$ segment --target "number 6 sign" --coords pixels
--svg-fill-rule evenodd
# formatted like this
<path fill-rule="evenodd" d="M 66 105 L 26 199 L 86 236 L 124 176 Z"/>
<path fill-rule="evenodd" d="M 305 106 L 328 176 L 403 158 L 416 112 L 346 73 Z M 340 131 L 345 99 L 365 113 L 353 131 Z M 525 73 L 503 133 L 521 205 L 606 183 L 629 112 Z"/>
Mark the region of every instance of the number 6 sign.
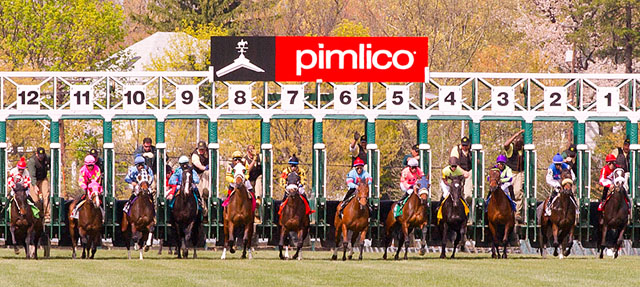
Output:
<path fill-rule="evenodd" d="M 355 111 L 357 108 L 357 86 L 353 85 L 334 85 L 334 109 L 338 111 Z"/>

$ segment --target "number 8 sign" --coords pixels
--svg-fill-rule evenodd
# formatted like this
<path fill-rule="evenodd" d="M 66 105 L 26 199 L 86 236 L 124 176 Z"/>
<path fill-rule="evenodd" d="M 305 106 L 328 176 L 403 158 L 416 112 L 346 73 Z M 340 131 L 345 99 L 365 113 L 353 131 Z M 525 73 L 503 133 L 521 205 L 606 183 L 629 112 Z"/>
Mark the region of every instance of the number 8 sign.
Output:
<path fill-rule="evenodd" d="M 252 104 L 252 94 L 251 96 L 252 86 L 250 85 L 230 85 L 228 89 L 228 104 L 230 110 L 251 110 Z"/>
<path fill-rule="evenodd" d="M 357 108 L 357 85 L 334 85 L 334 109 L 338 111 L 355 111 Z"/>
<path fill-rule="evenodd" d="M 176 87 L 176 110 L 197 110 L 199 106 L 199 89 L 197 85 L 180 85 Z"/>

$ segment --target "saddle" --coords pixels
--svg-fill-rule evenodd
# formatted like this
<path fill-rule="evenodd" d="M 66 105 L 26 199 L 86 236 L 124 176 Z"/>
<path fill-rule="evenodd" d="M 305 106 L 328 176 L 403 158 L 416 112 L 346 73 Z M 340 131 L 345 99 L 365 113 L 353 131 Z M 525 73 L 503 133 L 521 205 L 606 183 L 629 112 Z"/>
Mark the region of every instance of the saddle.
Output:
<path fill-rule="evenodd" d="M 442 202 L 438 208 L 437 215 L 437 224 L 439 224 L 439 222 L 442 218 L 443 220 L 442 208 L 444 205 L 444 204 L 449 197 L 449 195 L 446 195 L 448 196 L 444 198 Z M 465 210 L 465 214 L 468 216 L 470 211 L 468 206 L 463 198 L 460 198 L 460 200 L 463 204 Z"/>
<path fill-rule="evenodd" d="M 247 190 L 247 195 L 248 199 L 252 202 L 252 212 L 255 212 L 256 206 L 257 206 L 256 199 L 255 195 L 249 190 Z M 235 193 L 235 189 L 231 191 L 231 192 L 223 202 L 222 205 L 224 207 L 228 206 L 230 199 Z"/>
<path fill-rule="evenodd" d="M 507 197 L 510 203 L 513 212 L 514 211 L 515 213 L 516 209 L 516 204 L 508 192 L 503 191 Z M 489 195 L 485 202 L 484 208 L 485 210 L 486 213 L 487 211 L 487 207 L 489 203 L 491 198 L 492 198 L 492 195 Z"/>
<path fill-rule="evenodd" d="M 604 202 L 603 207 L 602 213 L 604 214 L 604 210 L 606 206 L 606 205 L 610 199 L 612 197 L 613 193 L 609 193 L 606 198 Z M 631 204 L 627 196 L 626 195 L 624 196 L 623 197 L 628 207 L 628 211 L 630 215 L 631 213 Z"/>
<path fill-rule="evenodd" d="M 31 209 L 33 214 L 34 218 L 39 219 L 40 217 L 39 212 L 40 214 L 40 209 L 37 207 L 35 205 L 31 200 L 27 200 L 27 203 Z M 14 201 L 16 202 L 16 206 L 18 206 L 17 200 L 16 200 L 15 196 L 12 196 L 9 200 L 9 202 Z M 11 212 L 9 212 L 9 216 L 10 216 L 9 220 L 11 220 Z"/>
<path fill-rule="evenodd" d="M 312 214 L 316 212 L 315 210 L 311 210 L 310 205 L 306 198 L 303 196 L 301 196 L 302 199 L 305 204 L 305 214 L 308 215 Z M 285 201 L 283 201 L 279 208 L 278 215 L 281 216 L 283 208 L 287 203 L 289 198 L 286 198 Z M 355 197 L 355 195 L 351 197 L 351 198 Z"/>
<path fill-rule="evenodd" d="M 403 208 L 406 203 L 410 197 L 411 196 L 407 196 L 403 201 L 396 204 L 394 208 L 394 217 L 397 217 L 402 216 L 403 212 Z"/>

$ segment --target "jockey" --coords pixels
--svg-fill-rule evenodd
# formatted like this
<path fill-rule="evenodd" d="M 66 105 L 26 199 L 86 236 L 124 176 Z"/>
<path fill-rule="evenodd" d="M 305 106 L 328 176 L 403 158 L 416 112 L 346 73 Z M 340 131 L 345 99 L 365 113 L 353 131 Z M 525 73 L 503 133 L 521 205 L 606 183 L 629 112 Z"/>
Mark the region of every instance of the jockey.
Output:
<path fill-rule="evenodd" d="M 305 203 L 306 207 L 306 211 L 312 213 L 308 199 L 305 193 L 306 175 L 305 170 L 298 167 L 299 161 L 295 154 L 290 157 L 288 161 L 289 167 L 285 168 L 282 173 L 280 179 L 280 184 L 285 190 L 285 192 L 282 200 L 284 203 L 286 199 L 289 192 L 294 192 L 297 190 L 302 197 Z M 288 176 L 293 173 L 298 176 Z"/>
<path fill-rule="evenodd" d="M 401 198 L 398 202 L 400 204 L 408 197 L 412 194 L 413 190 L 413 186 L 415 185 L 417 181 L 425 177 L 424 173 L 422 171 L 418 166 L 419 165 L 418 161 L 414 158 L 409 158 L 408 160 L 407 167 L 404 168 L 401 173 L 400 183 L 400 187 L 403 192 L 403 196 Z"/>
<path fill-rule="evenodd" d="M 451 178 L 457 176 L 463 176 L 464 174 L 462 169 L 458 168 L 458 159 L 454 157 L 449 157 L 449 166 L 445 167 L 442 171 L 442 179 L 440 183 L 442 194 L 440 202 L 449 195 L 449 185 L 452 181 Z"/>
<path fill-rule="evenodd" d="M 353 165 L 354 167 L 347 175 L 346 181 L 349 189 L 347 193 L 343 199 L 340 205 L 340 215 L 342 215 L 342 211 L 348 202 L 347 200 L 355 193 L 358 185 L 361 181 L 366 181 L 368 185 L 372 183 L 372 178 L 367 171 L 364 170 L 365 163 L 361 158 L 357 157 L 354 161 Z"/>
<path fill-rule="evenodd" d="M 549 200 L 548 200 L 546 213 L 550 215 L 550 210 L 551 204 L 555 198 L 558 194 L 558 190 L 562 189 L 562 180 L 561 175 L 563 171 L 570 171 L 571 175 L 571 181 L 575 182 L 576 178 L 575 174 L 569 164 L 565 163 L 563 157 L 558 152 L 552 159 L 552 163 L 547 170 L 546 181 L 552 188 Z M 572 199 L 576 205 L 575 199 Z"/>
<path fill-rule="evenodd" d="M 604 207 L 604 204 L 608 194 L 609 189 L 613 187 L 614 183 L 614 177 L 613 179 L 614 174 L 613 172 L 616 168 L 616 155 L 610 154 L 605 157 L 606 165 L 601 169 L 600 173 L 599 184 L 603 187 L 603 191 L 601 201 L 598 207 L 598 211 L 602 211 Z"/>
<path fill-rule="evenodd" d="M 26 168 L 27 166 L 26 159 L 22 156 L 18 162 L 16 167 L 10 170 L 9 175 L 7 182 L 8 187 L 11 192 L 7 194 L 7 198 L 14 196 L 14 189 L 17 183 L 21 183 L 25 189 L 26 194 L 30 196 L 26 198 L 32 202 L 34 202 L 30 195 L 29 195 L 29 191 L 31 187 L 31 178 L 27 169 Z"/>
<path fill-rule="evenodd" d="M 100 183 L 101 177 L 101 173 L 100 168 L 96 165 L 96 161 L 95 157 L 90 154 L 84 158 L 84 164 L 81 168 L 79 174 L 78 184 L 82 191 L 91 192 L 90 188 L 91 182 Z M 78 203 L 82 198 L 84 193 L 77 197 L 74 201 L 74 206 L 70 216 L 73 218 L 78 219 L 78 211 L 79 207 Z M 98 191 L 98 196 L 101 197 L 103 193 L 103 188 L 100 184 Z"/>
<path fill-rule="evenodd" d="M 235 166 L 240 163 L 240 164 L 244 165 L 245 169 L 245 173 L 248 171 L 247 165 L 243 160 L 243 154 L 239 151 L 234 151 L 232 155 L 232 162 L 227 166 L 225 179 L 229 183 L 228 190 L 228 196 L 232 192 L 235 187 Z M 249 181 L 245 180 L 245 184 L 245 185 L 249 191 L 253 192 L 253 188 Z M 245 179 L 249 177 L 248 174 L 245 175 Z"/>
<path fill-rule="evenodd" d="M 279 180 L 280 186 L 286 190 L 288 190 L 288 181 L 287 183 L 288 176 L 291 172 L 295 172 L 299 177 L 299 181 L 297 184 L 298 192 L 306 197 L 305 192 L 304 186 L 306 185 L 306 174 L 305 170 L 298 167 L 299 161 L 295 154 L 288 160 L 289 167 L 288 167 L 283 170 Z M 283 201 L 286 199 L 287 193 L 285 192 L 283 199 Z"/>
<path fill-rule="evenodd" d="M 145 158 L 139 155 L 134 160 L 135 167 L 130 167 L 127 174 L 125 178 L 125 182 L 129 183 L 132 190 L 132 193 L 129 199 L 125 205 L 123 209 L 124 212 L 128 212 L 131 202 L 138 194 L 138 190 L 137 185 L 139 184 L 138 179 L 138 175 L 145 173 L 147 174 L 149 178 L 148 183 L 150 187 L 153 182 L 153 172 L 150 167 L 146 166 L 145 162 Z"/>
<path fill-rule="evenodd" d="M 500 174 L 500 186 L 502 190 L 506 193 L 508 192 L 512 200 L 514 197 L 512 185 L 513 174 L 511 168 L 506 165 L 507 159 L 505 155 L 501 154 L 497 158 L 495 167 L 499 169 L 501 173 Z M 488 194 L 490 195 L 491 190 Z"/>
<path fill-rule="evenodd" d="M 178 169 L 177 167 L 169 179 L 168 185 L 174 187 L 167 191 L 167 194 L 164 196 L 169 200 L 173 200 L 177 186 L 181 185 L 182 179 L 183 171 L 189 167 L 189 158 L 183 154 L 178 161 L 179 165 Z M 191 169 L 192 175 L 192 181 L 196 186 L 199 182 L 199 178 L 197 172 L 195 168 Z M 198 204 L 201 209 L 203 209 L 203 201 L 201 197 L 199 192 L 193 192 L 198 198 Z M 197 190 L 197 186 L 193 187 Z"/>

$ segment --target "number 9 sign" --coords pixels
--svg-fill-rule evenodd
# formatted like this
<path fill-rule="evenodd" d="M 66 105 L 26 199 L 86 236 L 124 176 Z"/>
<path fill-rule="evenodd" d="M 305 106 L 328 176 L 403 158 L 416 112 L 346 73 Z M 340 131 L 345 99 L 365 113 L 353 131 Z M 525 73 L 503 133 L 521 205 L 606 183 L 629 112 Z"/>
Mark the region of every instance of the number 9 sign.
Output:
<path fill-rule="evenodd" d="M 357 85 L 334 85 L 334 109 L 338 111 L 355 111 L 357 108 Z"/>
<path fill-rule="evenodd" d="M 191 110 L 196 111 L 199 107 L 199 89 L 197 85 L 178 85 L 176 88 L 176 110 Z"/>
<path fill-rule="evenodd" d="M 598 112 L 610 112 L 612 113 L 619 112 L 620 109 L 619 104 L 620 91 L 619 88 L 613 87 L 605 87 L 603 88 L 598 88 L 596 94 L 596 107 Z"/>
<path fill-rule="evenodd" d="M 230 110 L 251 110 L 252 106 L 252 94 L 251 96 L 252 89 L 252 85 L 230 85 L 228 89 L 228 104 Z"/>
<path fill-rule="evenodd" d="M 397 111 L 407 111 L 409 108 L 409 86 L 403 85 L 390 85 L 386 87 L 386 110 Z"/>
<path fill-rule="evenodd" d="M 36 85 L 22 85 L 17 87 L 17 109 L 23 111 L 21 110 L 27 111 L 40 110 L 40 86 Z"/>
<path fill-rule="evenodd" d="M 513 112 L 515 108 L 515 95 L 513 87 L 507 86 L 492 87 L 491 98 L 491 110 L 496 111 Z"/>

